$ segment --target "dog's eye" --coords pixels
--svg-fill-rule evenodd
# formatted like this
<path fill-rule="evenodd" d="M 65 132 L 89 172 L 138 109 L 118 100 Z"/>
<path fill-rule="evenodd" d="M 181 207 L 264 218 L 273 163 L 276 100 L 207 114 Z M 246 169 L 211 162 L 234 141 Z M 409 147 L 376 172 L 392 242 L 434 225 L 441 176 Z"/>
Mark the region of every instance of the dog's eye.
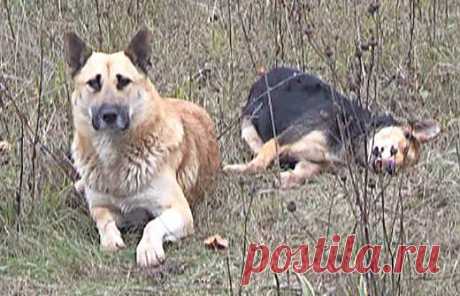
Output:
<path fill-rule="evenodd" d="M 102 87 L 101 79 L 101 75 L 99 74 L 98 74 L 92 79 L 87 81 L 87 85 L 89 85 L 92 89 L 99 92 Z"/>
<path fill-rule="evenodd" d="M 390 152 L 391 156 L 393 156 L 397 154 L 398 150 L 398 149 L 393 146 L 392 145 Z"/>
<path fill-rule="evenodd" d="M 127 86 L 128 84 L 132 82 L 131 79 L 130 79 L 119 74 L 116 75 L 117 81 L 117 89 L 120 90 L 121 90 Z"/>
<path fill-rule="evenodd" d="M 372 154 L 376 157 L 378 157 L 380 155 L 380 151 L 378 147 L 377 146 L 375 147 L 374 148 L 372 152 Z"/>
<path fill-rule="evenodd" d="M 405 130 L 404 135 L 407 140 L 411 140 L 412 138 L 412 133 L 410 131 L 406 131 Z"/>

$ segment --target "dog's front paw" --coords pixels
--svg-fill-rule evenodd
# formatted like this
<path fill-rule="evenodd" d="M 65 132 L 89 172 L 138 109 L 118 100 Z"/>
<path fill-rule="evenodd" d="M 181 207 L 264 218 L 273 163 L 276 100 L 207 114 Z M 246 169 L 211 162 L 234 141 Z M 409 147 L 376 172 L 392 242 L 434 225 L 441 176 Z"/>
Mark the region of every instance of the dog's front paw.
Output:
<path fill-rule="evenodd" d="M 248 165 L 246 164 L 231 164 L 233 165 L 228 165 L 224 166 L 223 170 L 225 173 L 229 173 L 233 174 L 238 173 L 242 173 L 248 171 Z"/>
<path fill-rule="evenodd" d="M 165 260 L 165 255 L 161 240 L 157 241 L 151 240 L 147 238 L 142 238 L 140 242 L 137 247 L 136 254 L 137 259 L 137 263 L 139 267 L 154 267 L 163 264 Z"/>
<path fill-rule="evenodd" d="M 120 231 L 116 228 L 115 222 L 111 222 L 106 226 L 106 230 L 105 232 L 100 234 L 100 238 L 101 242 L 100 246 L 102 251 L 109 252 L 114 252 L 126 247 L 126 246 L 121 236 L 121 235 Z"/>

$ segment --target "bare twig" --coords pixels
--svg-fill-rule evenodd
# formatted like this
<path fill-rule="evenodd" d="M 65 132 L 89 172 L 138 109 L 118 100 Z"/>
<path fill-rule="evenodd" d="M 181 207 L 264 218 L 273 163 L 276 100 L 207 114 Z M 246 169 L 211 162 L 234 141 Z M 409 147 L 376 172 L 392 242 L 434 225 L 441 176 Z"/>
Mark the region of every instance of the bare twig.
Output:
<path fill-rule="evenodd" d="M 73 166 L 72 161 L 67 157 L 65 153 L 62 153 L 61 156 L 58 156 L 49 149 L 45 144 L 41 143 L 40 139 L 38 139 L 37 144 L 40 148 L 40 150 L 44 152 L 49 156 L 50 156 L 53 161 L 58 167 L 70 180 L 75 181 L 77 180 L 78 173 Z M 8 99 L 12 105 L 15 113 L 19 120 L 22 122 L 24 130 L 28 134 L 30 139 L 34 139 L 34 133 L 32 127 L 30 127 L 28 123 L 29 121 L 28 117 L 22 112 L 21 112 L 14 99 L 9 92 L 7 87 L 5 87 L 5 95 Z"/>
<path fill-rule="evenodd" d="M 277 274 L 275 273 L 273 273 L 273 274 L 275 280 L 276 288 L 276 292 L 278 296 L 281 295 L 280 292 L 281 288 L 280 290 L 280 282 Z"/>
<path fill-rule="evenodd" d="M 409 41 L 407 57 L 407 66 L 410 72 L 412 73 L 413 65 L 413 54 L 414 46 L 415 24 L 415 19 L 416 17 L 415 12 L 416 0 L 410 0 L 410 15 L 409 13 L 410 21 L 410 30 Z"/>
<path fill-rule="evenodd" d="M 226 263 L 227 271 L 228 275 L 229 287 L 229 294 L 231 295 L 235 295 L 233 294 L 233 290 L 232 277 L 230 267 L 230 259 L 228 251 L 227 250 Z"/>
<path fill-rule="evenodd" d="M 233 94 L 234 72 L 233 50 L 233 37 L 232 33 L 233 29 L 232 15 L 231 10 L 230 0 L 227 0 L 228 16 L 228 37 L 229 41 L 230 59 L 229 67 L 230 73 L 229 97 L 232 98 Z"/>
<path fill-rule="evenodd" d="M 249 216 L 251 212 L 251 209 L 255 195 L 256 195 L 256 188 L 252 186 L 250 194 L 250 199 L 249 204 L 247 208 L 245 208 L 244 228 L 243 237 L 242 260 L 241 268 L 241 275 L 243 272 L 244 264 L 246 259 L 247 239 L 247 228 L 249 221 Z M 243 286 L 239 285 L 238 295 L 242 296 L 242 287 Z M 243 190 L 244 188 L 242 183 L 240 181 L 240 188 L 242 192 L 244 195 Z"/>
<path fill-rule="evenodd" d="M 16 36 L 14 30 L 12 21 L 11 16 L 10 8 L 8 4 L 8 0 L 4 0 L 3 2 L 5 10 L 6 10 L 7 14 L 8 23 L 11 35 L 14 41 L 15 39 L 16 41 Z"/>
<path fill-rule="evenodd" d="M 94 0 L 95 2 L 96 14 L 98 29 L 98 49 L 101 50 L 102 50 L 103 37 L 102 33 L 101 16 L 99 2 L 99 0 Z"/>
<path fill-rule="evenodd" d="M 273 138 L 275 140 L 276 158 L 276 163 L 278 179 L 281 181 L 280 173 L 281 173 L 280 163 L 278 149 L 279 151 L 278 143 L 278 139 L 277 135 L 275 122 L 273 108 L 270 87 L 268 83 L 268 79 L 267 74 L 264 74 L 264 78 L 267 91 L 268 102 L 270 115 L 271 124 L 272 128 Z"/>
<path fill-rule="evenodd" d="M 31 160 L 32 168 L 31 172 L 32 176 L 31 175 L 32 180 L 31 184 L 32 188 L 31 189 L 31 193 L 32 199 L 35 199 L 36 178 L 37 152 L 36 147 L 39 140 L 39 131 L 41 115 L 41 107 L 43 88 L 43 81 L 44 77 L 43 72 L 44 47 L 43 42 L 43 19 L 41 20 L 40 31 L 39 43 L 40 49 L 40 62 L 39 79 L 38 86 L 37 105 L 36 118 L 34 134 L 33 139 L 32 153 Z"/>
<path fill-rule="evenodd" d="M 22 201 L 22 190 L 23 186 L 24 164 L 24 123 L 22 119 L 20 119 L 20 125 L 21 135 L 19 141 L 20 145 L 19 149 L 20 153 L 20 161 L 19 165 L 20 167 L 18 185 L 16 191 L 16 216 L 17 214 L 16 225 L 18 234 L 20 233 L 21 229 L 21 223 Z"/>
<path fill-rule="evenodd" d="M 241 12 L 240 4 L 240 0 L 237 0 L 237 10 L 240 23 L 242 27 L 243 33 L 245 40 L 247 48 L 248 53 L 250 58 L 255 72 L 257 72 L 257 66 L 251 50 L 251 45 L 247 32 Z"/>

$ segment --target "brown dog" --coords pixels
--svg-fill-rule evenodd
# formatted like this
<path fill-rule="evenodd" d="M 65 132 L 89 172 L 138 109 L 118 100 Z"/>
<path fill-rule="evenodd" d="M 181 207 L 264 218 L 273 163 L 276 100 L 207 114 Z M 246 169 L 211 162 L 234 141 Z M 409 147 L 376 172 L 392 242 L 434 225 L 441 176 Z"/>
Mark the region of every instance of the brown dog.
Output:
<path fill-rule="evenodd" d="M 189 205 L 201 197 L 203 189 L 209 186 L 220 165 L 218 146 L 212 121 L 204 109 L 190 102 L 163 98 L 157 92 L 147 75 L 150 64 L 152 34 L 146 30 L 141 30 L 133 38 L 126 50 L 111 54 L 92 52 L 75 33 L 67 33 L 64 38 L 66 61 L 71 71 L 75 87 L 72 97 L 75 133 L 72 148 L 75 166 L 81 177 L 76 186 L 84 190 L 91 216 L 96 223 L 100 236 L 101 249 L 109 251 L 115 251 L 125 246 L 117 226 L 129 212 L 142 208 L 155 217 L 145 226 L 142 238 L 137 247 L 137 263 L 141 266 L 154 266 L 162 263 L 165 258 L 162 242 L 176 240 L 193 233 L 193 219 Z"/>

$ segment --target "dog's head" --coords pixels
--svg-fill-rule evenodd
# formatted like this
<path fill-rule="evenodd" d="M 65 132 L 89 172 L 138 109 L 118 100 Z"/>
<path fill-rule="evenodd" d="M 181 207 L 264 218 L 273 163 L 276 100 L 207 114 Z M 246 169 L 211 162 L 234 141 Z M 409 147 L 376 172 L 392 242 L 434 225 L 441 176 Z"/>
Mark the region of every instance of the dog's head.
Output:
<path fill-rule="evenodd" d="M 154 110 L 157 97 L 155 89 L 148 79 L 147 74 L 150 64 L 152 34 L 147 30 L 141 30 L 134 37 L 125 50 L 111 54 L 94 52 L 74 33 L 68 33 L 64 35 L 65 58 L 67 64 L 70 68 L 75 87 L 72 97 L 74 119 L 76 127 L 80 129 L 85 129 L 89 132 L 108 133 L 120 133 L 136 127 L 152 115 L 149 110 Z"/>
<path fill-rule="evenodd" d="M 420 121 L 402 126 L 390 126 L 382 128 L 375 133 L 374 137 L 369 140 L 368 148 L 369 154 L 369 164 L 372 170 L 377 173 L 384 172 L 394 174 L 398 169 L 411 166 L 417 163 L 420 157 L 422 144 L 430 141 L 436 137 L 441 131 L 439 124 L 434 121 L 427 120 L 425 121 Z"/>

